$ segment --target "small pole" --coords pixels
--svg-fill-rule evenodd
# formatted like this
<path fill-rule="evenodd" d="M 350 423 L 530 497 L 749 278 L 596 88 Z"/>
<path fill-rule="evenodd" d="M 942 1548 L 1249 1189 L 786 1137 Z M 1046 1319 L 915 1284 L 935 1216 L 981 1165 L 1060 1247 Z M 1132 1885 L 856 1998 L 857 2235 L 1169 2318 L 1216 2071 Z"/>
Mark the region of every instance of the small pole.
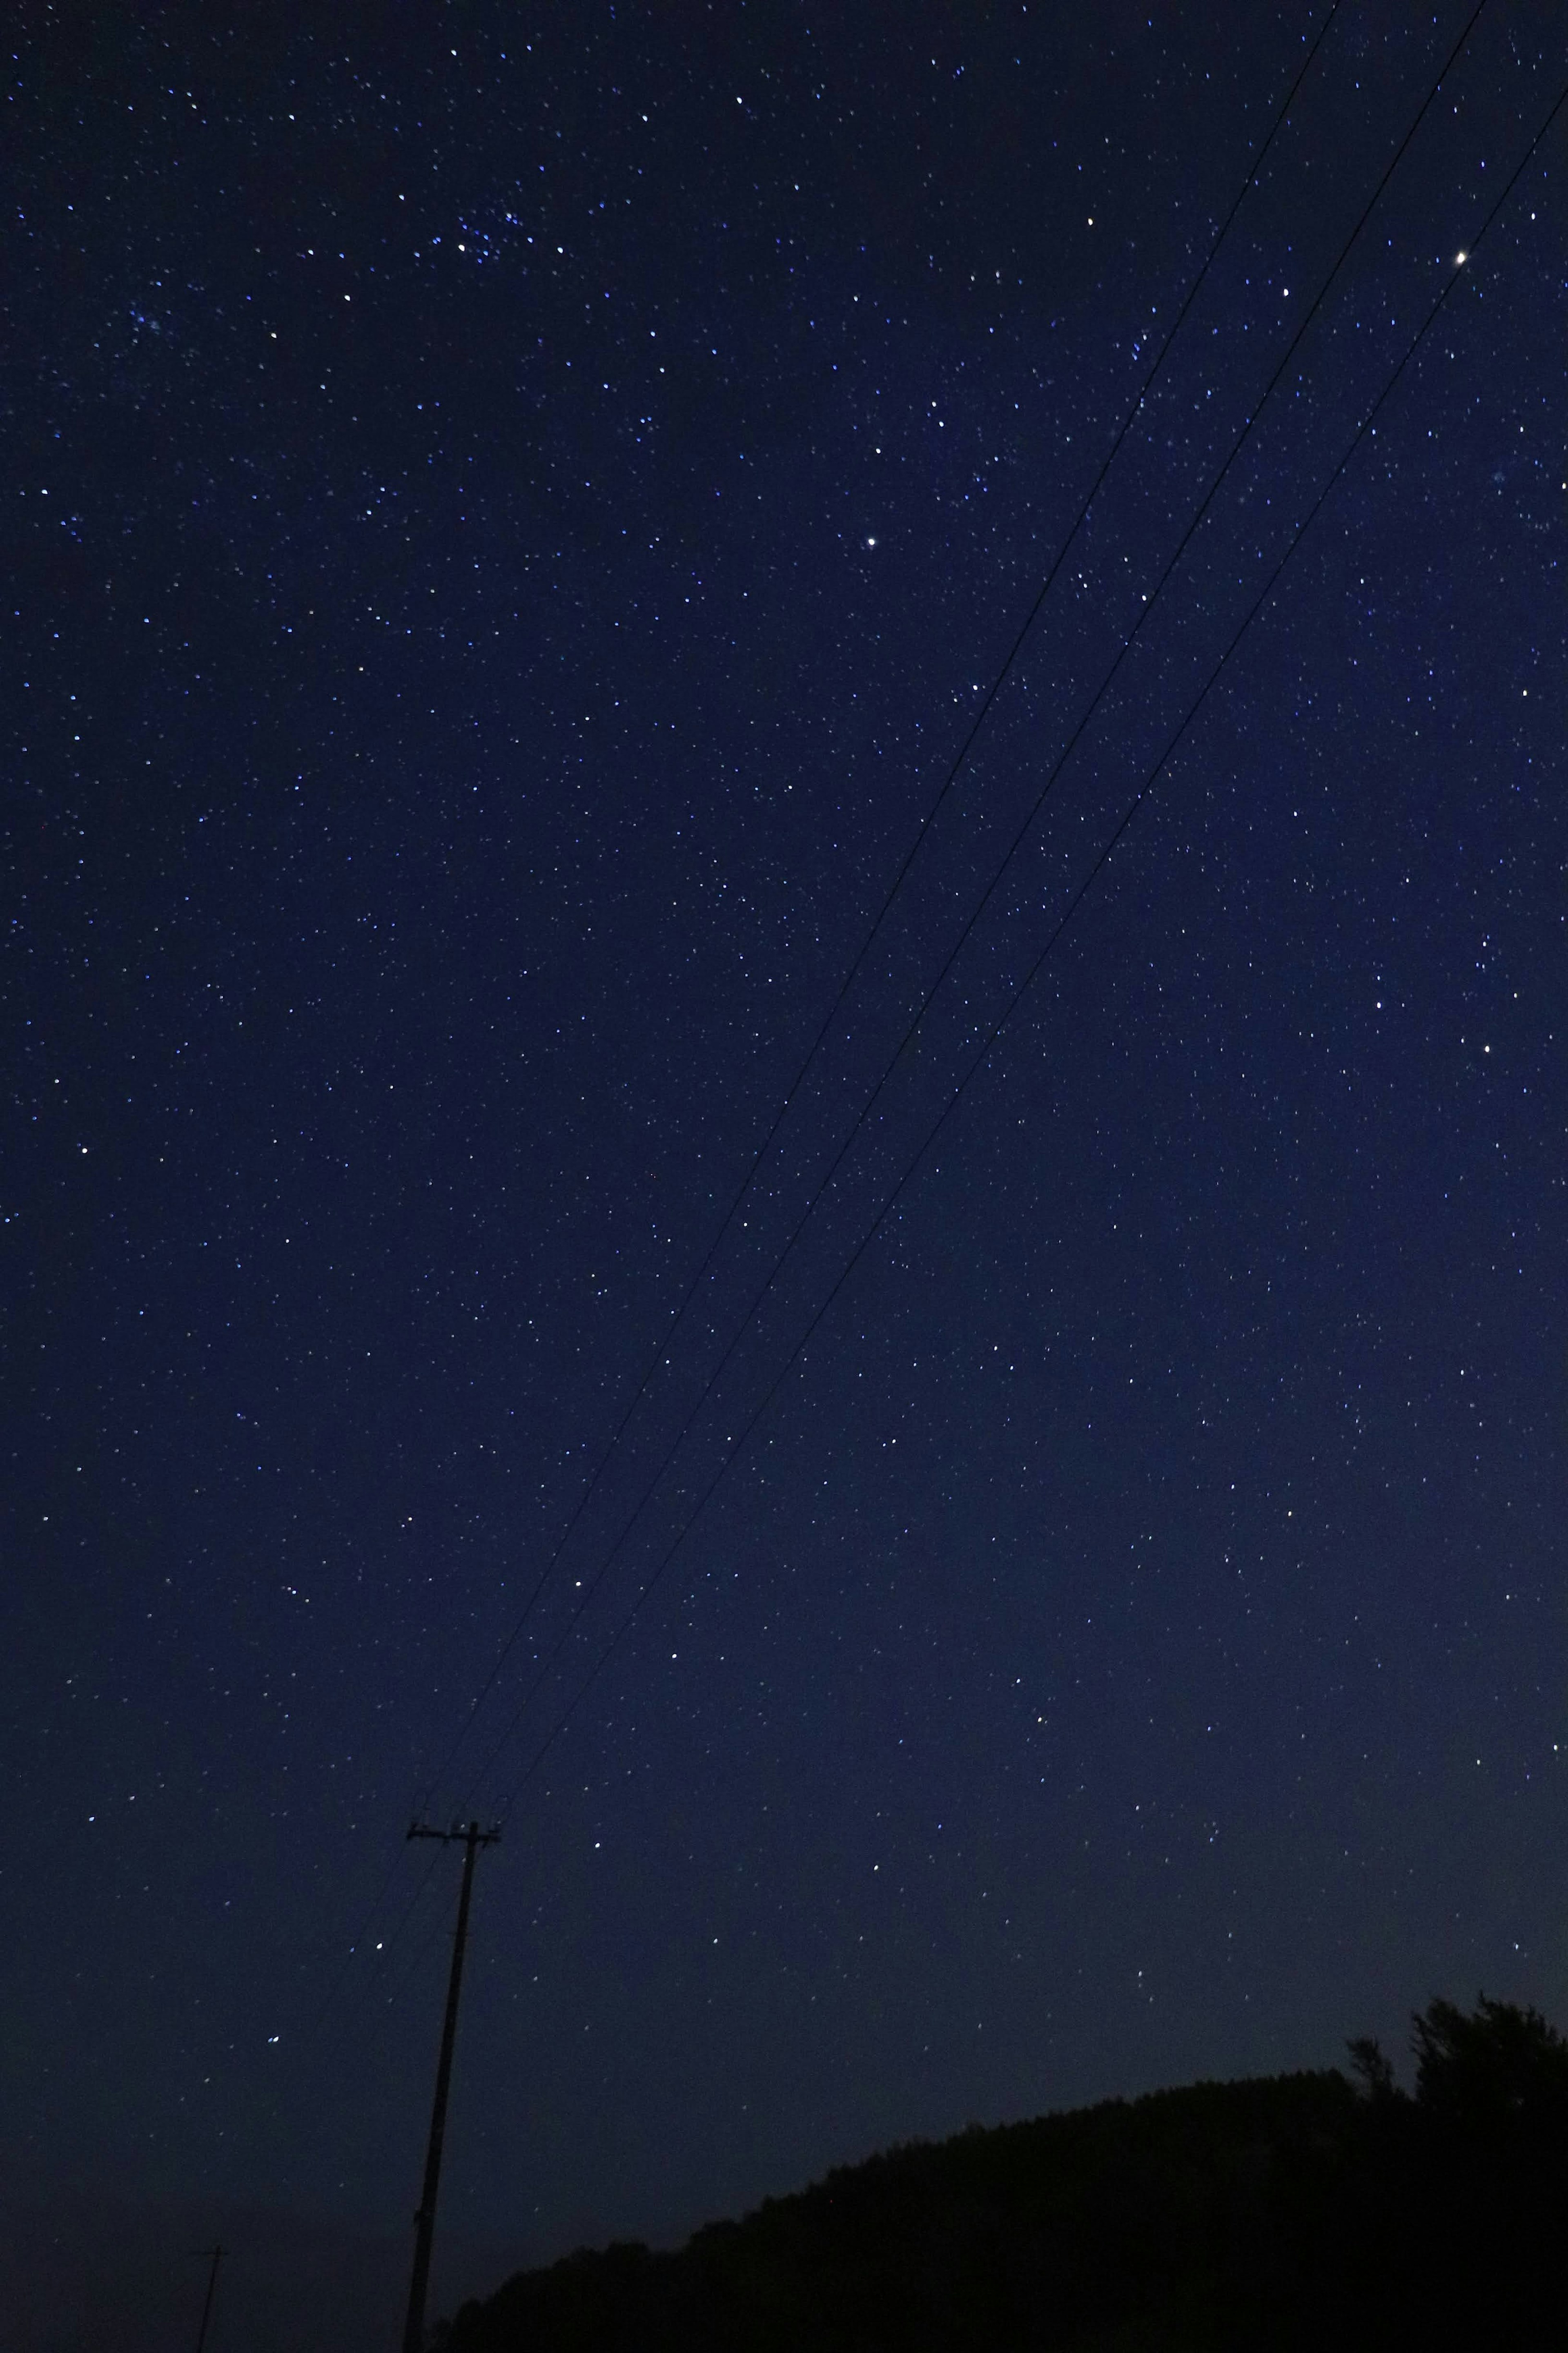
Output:
<path fill-rule="evenodd" d="M 479 1848 L 500 1841 L 500 1828 L 482 1832 L 477 1820 L 444 1831 L 416 1822 L 410 1826 L 408 1839 L 427 1838 L 464 1844 L 465 1855 L 421 2201 L 416 2219 L 416 2246 L 404 2339 L 404 2353 L 423 2353 L 426 2307 L 449 2084 L 476 1854 Z"/>
<path fill-rule="evenodd" d="M 196 2353 L 204 2353 L 215 2298 L 216 2283 L 223 2249 L 220 2243 L 212 2250 L 211 2263 L 196 2345 Z"/>

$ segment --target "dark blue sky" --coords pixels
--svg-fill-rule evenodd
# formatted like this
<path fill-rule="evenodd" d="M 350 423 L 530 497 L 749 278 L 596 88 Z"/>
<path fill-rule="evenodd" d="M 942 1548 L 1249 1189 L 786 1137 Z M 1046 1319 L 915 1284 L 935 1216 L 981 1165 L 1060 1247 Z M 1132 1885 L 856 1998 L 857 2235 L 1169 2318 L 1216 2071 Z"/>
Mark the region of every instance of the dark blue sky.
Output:
<path fill-rule="evenodd" d="M 1490 0 L 1169 586 L 785 1270 L 644 1513 L 607 1557 L 1303 318 L 1470 14 L 1343 4 L 1023 653 L 733 1228 L 665 1348 L 663 1334 L 786 1092 L 1321 23 L 1322 9 L 433 8 L 421 12 L 33 12 L 13 69 L 5 1591 L 11 1805 L 1 2158 L 138 2197 L 289 2207 L 322 2227 L 396 2235 L 417 2193 L 456 1861 L 398 1849 L 418 1803 L 507 1816 L 484 1857 L 443 2220 L 523 2260 L 606 2235 L 671 2233 L 921 2133 L 1215 2074 L 1327 2063 L 1436 1990 L 1564 2010 L 1563 434 L 1565 212 L 1561 117 L 983 1071 L 563 1731 L 543 1744 L 842 1270 L 1546 118 L 1564 69 L 1558 11 Z M 470 1705 L 652 1360 L 661 1367 L 453 1761 Z"/>

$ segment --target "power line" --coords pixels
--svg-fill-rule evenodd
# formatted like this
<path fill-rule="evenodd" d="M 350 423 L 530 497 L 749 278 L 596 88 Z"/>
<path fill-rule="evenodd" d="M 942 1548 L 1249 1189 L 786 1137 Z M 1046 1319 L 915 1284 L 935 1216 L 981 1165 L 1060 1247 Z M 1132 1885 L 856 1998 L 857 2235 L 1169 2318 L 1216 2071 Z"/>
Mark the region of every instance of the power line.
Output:
<path fill-rule="evenodd" d="M 530 1759 L 506 1804 L 501 1820 L 509 1820 L 524 1789 L 567 1727 L 613 1653 L 625 1637 L 730 1468 L 738 1457 L 936 1142 L 967 1089 L 989 1059 L 1005 1028 L 1104 869 L 1251 625 L 1271 596 L 1282 572 L 1404 375 L 1452 290 L 1460 270 L 1452 269 L 1431 309 L 1207 679 L 1112 833 L 1040 953 L 993 1026 L 913 1157 L 884 1200 L 806 1328 L 584 1680 Z M 1568 100 L 1567 88 L 1556 100 L 1470 243 L 1468 257 L 1472 258 Z M 423 1882 L 384 1946 L 385 1967 L 401 1939 L 425 1887 Z M 415 1967 L 423 1961 L 439 1925 L 414 1957 Z M 522 1718 L 521 1707 L 508 1730 L 508 1740 Z"/>
<path fill-rule="evenodd" d="M 633 1623 L 736 1458 L 743 1450 L 790 1373 L 921 1166 L 974 1078 L 988 1060 L 1004 1030 L 1107 865 L 1258 613 L 1268 600 L 1286 566 L 1398 384 L 1458 281 L 1568 100 L 1565 85 L 1463 255 L 1454 263 L 1428 312 L 1340 459 L 1174 732 L 1107 839 L 1032 965 L 1005 1004 L 917 1151 L 883 1200 L 844 1267 L 763 1398 L 580 1685 L 531 1758 L 500 1815 L 502 1824 L 510 1819 L 522 1793 Z"/>
<path fill-rule="evenodd" d="M 1176 314 L 1010 648 L 977 709 L 940 789 L 921 819 L 900 865 L 705 1255 L 684 1292 L 631 1398 L 546 1562 L 444 1758 L 426 1786 L 426 1800 L 440 1785 L 496 1683 L 658 1370 L 665 1351 L 708 1274 L 857 980 L 941 810 L 967 764 L 972 748 L 1010 674 L 1109 473 L 1163 370 L 1164 362 L 1260 169 L 1342 4 L 1332 1 Z"/>
<path fill-rule="evenodd" d="M 934 822 L 965 765 L 979 733 L 1008 677 L 1112 466 L 1164 366 L 1164 363 L 1260 170 L 1338 12 L 1342 0 L 1332 0 L 1272 121 L 1031 606 L 896 874 L 872 923 L 700 1264 L 689 1282 L 641 1379 L 448 1749 L 424 1788 L 427 1803 L 449 1770 L 489 1693 L 493 1690 L 665 1356 L 665 1352 L 716 1258 L 817 1056 L 850 993 Z M 694 1408 L 567 1626 L 568 1635 L 673 1459 L 805 1225 L 801 1220 Z M 400 1866 L 401 1852 L 394 1855 L 309 2040 L 335 2002 L 352 1969 L 353 1957 L 368 1934 Z M 877 1098 L 873 1096 L 814 1198 L 807 1219 Z M 477 1784 L 471 1780 L 458 1801 L 464 1805 Z M 478 1778 L 488 1773 L 499 1750 L 488 1757 Z"/>
<path fill-rule="evenodd" d="M 458 1802 L 464 1806 L 492 1767 L 532 1696 L 552 1666 L 664 1479 L 910 1046 L 923 1020 L 1026 840 L 1183 556 L 1205 519 L 1268 400 L 1275 391 L 1467 42 L 1488 0 L 1479 0 L 1258 399 L 1088 704 L 1084 708 L 1033 802 L 866 1101 L 829 1163 L 703 1388 L 572 1612 L 496 1746 L 467 1784 Z M 527 1609 L 502 1652 L 503 1660 L 522 1630 Z M 485 1688 L 492 1688 L 499 1664 Z"/>
<path fill-rule="evenodd" d="M 712 1263 L 810 1067 L 839 1012 L 945 797 L 961 772 L 982 725 L 1009 672 L 1337 13 L 1333 1 L 1042 586 L 707 1254 L 684 1293 L 658 1351 L 429 1788 L 433 1789 L 449 1768 L 484 1701 L 494 1685 L 658 1368 L 659 1358 Z M 651 1482 L 591 1581 L 554 1647 L 542 1662 L 499 1742 L 464 1793 L 464 1804 L 479 1779 L 487 1776 L 506 1746 L 646 1505 L 650 1501 L 1037 817 L 1066 762 L 1102 701 L 1142 624 L 1212 503 L 1254 425 L 1472 31 L 1486 0 L 1479 0 L 1425 100 L 1240 434 L 1126 638 L 1105 680 L 1079 722 L 1023 825 L 923 1000 L 886 1071 L 837 1155 Z M 374 1899 L 365 1927 L 333 1986 L 309 2041 L 323 2021 L 352 1970 L 352 1957 L 384 1901 L 398 1865 L 395 1860 Z M 423 1889 L 419 1888 L 382 1949 L 390 1957 Z M 689 1515 L 675 1541 L 678 1546 L 696 1514 Z M 700 1499 L 697 1511 L 704 1506 L 711 1488 Z"/>

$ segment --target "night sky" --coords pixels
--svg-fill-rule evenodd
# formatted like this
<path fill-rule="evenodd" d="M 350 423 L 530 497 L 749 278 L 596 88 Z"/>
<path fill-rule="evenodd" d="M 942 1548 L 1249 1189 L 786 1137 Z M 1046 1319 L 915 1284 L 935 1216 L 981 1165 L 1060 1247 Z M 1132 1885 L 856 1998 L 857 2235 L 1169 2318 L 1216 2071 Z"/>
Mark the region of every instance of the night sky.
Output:
<path fill-rule="evenodd" d="M 821 1050 L 803 1065 L 1328 12 L 1324 4 L 25 10 L 7 100 L 5 1933 L 0 2158 L 9 2180 L 73 2183 L 68 2238 L 113 2197 L 146 2215 L 140 2253 L 195 2335 L 189 2215 L 287 2212 L 318 2233 L 384 2242 L 389 2310 L 403 2293 L 459 1860 L 406 1843 L 414 1814 L 506 1826 L 479 1870 L 432 2301 L 610 2235 L 668 2240 L 889 2143 L 1184 2080 L 1334 2063 L 1358 2034 L 1478 1988 L 1568 2018 L 1563 333 L 1568 67 L 1552 0 L 1489 0 L 1342 268 L 1348 240 L 1474 8 L 1343 2 Z M 1428 314 L 1447 299 L 1168 762 L 889 1214 L 791 1356 L 1017 991 Z M 1136 622 L 1132 646 L 932 1000 L 913 1018 Z M 1166 586 L 1145 606 L 1263 391 L 1308 325 Z M 243 2226 L 217 2347 L 251 2343 Z M 742 1321 L 851 1131 L 848 1150 L 742 1333 Z"/>

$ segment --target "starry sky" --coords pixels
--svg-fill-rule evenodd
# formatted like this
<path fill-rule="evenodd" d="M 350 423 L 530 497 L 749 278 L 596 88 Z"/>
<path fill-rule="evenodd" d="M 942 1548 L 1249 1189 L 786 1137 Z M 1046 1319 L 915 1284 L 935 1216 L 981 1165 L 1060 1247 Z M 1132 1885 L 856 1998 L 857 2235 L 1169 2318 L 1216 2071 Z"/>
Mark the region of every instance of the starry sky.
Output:
<path fill-rule="evenodd" d="M 9 1786 L 0 2160 L 136 2200 L 226 2200 L 385 2240 L 398 2280 L 417 2191 L 458 1861 L 403 1836 L 412 1817 L 505 1821 L 479 1867 L 442 2226 L 532 2262 L 612 2234 L 668 2238 L 893 2141 L 1187 2079 L 1324 2063 L 1439 1990 L 1568 2007 L 1563 1439 L 1563 361 L 1568 223 L 1561 115 L 1495 214 L 1568 69 L 1549 0 L 1402 10 L 1326 5 L 486 5 L 409 10 L 28 9 L 9 77 L 7 754 L 5 1708 Z M 950 791 L 942 788 L 1252 167 L 1257 174 Z M 1303 536 L 1291 542 L 1440 295 L 1442 307 Z M 1160 756 L 1287 552 L 1286 566 L 1163 768 Z"/>

